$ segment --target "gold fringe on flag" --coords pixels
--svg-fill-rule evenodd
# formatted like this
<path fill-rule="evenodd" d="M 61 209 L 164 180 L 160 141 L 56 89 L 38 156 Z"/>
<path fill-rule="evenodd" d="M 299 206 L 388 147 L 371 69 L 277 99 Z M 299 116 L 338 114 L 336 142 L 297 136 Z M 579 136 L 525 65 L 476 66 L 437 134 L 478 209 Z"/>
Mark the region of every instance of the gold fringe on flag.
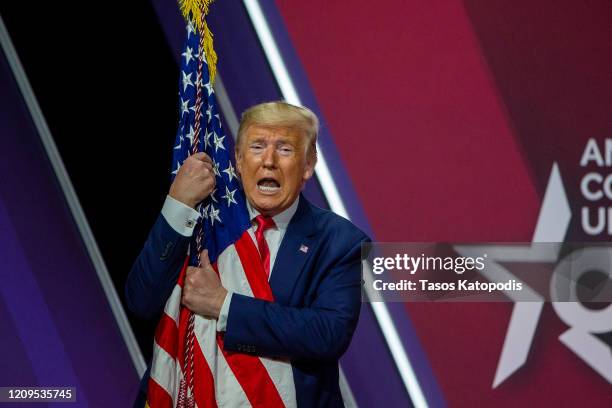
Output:
<path fill-rule="evenodd" d="M 211 84 L 214 83 L 216 72 L 217 55 L 213 46 L 213 35 L 208 26 L 204 18 L 209 12 L 209 5 L 215 1 L 213 0 L 179 0 L 179 6 L 184 18 L 188 21 L 194 22 L 195 27 L 199 34 L 204 36 L 204 50 L 209 71 Z"/>

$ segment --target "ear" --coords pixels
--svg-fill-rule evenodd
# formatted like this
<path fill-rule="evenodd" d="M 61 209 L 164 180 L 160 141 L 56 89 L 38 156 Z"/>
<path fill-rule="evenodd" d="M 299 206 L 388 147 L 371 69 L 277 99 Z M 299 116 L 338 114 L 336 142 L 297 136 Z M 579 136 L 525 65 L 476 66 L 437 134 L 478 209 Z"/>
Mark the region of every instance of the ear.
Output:
<path fill-rule="evenodd" d="M 239 176 L 241 174 L 242 162 L 242 155 L 238 149 L 236 149 L 235 152 L 236 168 Z"/>
<path fill-rule="evenodd" d="M 314 173 L 314 169 L 316 164 L 316 160 L 310 159 L 308 159 L 306 163 L 305 170 L 304 168 L 303 181 L 305 182 L 311 178 L 312 177 Z"/>

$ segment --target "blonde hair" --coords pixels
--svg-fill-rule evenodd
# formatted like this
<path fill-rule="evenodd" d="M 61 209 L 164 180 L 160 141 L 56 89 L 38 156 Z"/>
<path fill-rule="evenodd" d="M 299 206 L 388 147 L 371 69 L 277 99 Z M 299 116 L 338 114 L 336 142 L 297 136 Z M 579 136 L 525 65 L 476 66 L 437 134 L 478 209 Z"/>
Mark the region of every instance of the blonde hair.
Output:
<path fill-rule="evenodd" d="M 316 162 L 317 156 L 316 144 L 318 136 L 319 126 L 319 121 L 316 115 L 312 111 L 307 108 L 290 104 L 283 101 L 274 101 L 255 105 L 244 111 L 242 115 L 235 146 L 238 153 L 243 135 L 250 127 L 254 125 L 275 128 L 287 128 L 300 131 L 307 139 L 307 155 Z"/>

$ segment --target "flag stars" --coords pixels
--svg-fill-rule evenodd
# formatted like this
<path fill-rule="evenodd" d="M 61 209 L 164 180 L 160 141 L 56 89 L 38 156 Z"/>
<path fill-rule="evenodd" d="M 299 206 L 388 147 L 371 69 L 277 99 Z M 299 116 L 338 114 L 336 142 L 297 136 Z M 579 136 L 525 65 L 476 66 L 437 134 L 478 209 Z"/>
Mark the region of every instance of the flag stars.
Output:
<path fill-rule="evenodd" d="M 203 218 L 208 220 L 209 216 L 209 211 L 211 204 L 209 204 L 204 207 L 202 214 Z"/>
<path fill-rule="evenodd" d="M 215 194 L 217 190 L 217 188 L 216 188 L 211 192 L 210 197 L 214 202 L 218 203 L 218 201 L 215 197 Z"/>
<path fill-rule="evenodd" d="M 172 172 L 173 175 L 177 175 L 178 172 L 181 166 L 180 162 L 177 161 L 177 165 L 176 169 Z"/>
<path fill-rule="evenodd" d="M 193 82 L 191 78 L 192 73 L 186 74 L 183 70 L 182 72 L 182 81 L 184 89 L 184 93 L 185 92 L 188 86 L 194 86 Z"/>
<path fill-rule="evenodd" d="M 190 141 L 190 146 L 194 145 L 193 144 L 193 142 L 195 135 L 195 131 L 193 127 L 193 126 L 190 125 L 190 130 L 188 134 L 186 136 Z"/>
<path fill-rule="evenodd" d="M 181 147 L 183 142 L 184 142 L 184 137 L 182 133 L 183 132 L 183 128 L 181 128 L 181 133 L 179 133 L 179 138 L 178 145 L 174 148 L 177 149 Z"/>
<path fill-rule="evenodd" d="M 192 59 L 194 59 L 193 53 L 193 49 L 192 48 L 187 46 L 185 52 L 181 54 L 185 59 L 186 64 L 188 65 Z"/>
<path fill-rule="evenodd" d="M 233 178 L 237 178 L 234 167 L 233 167 L 231 162 L 229 162 L 228 167 L 224 170 L 222 171 L 228 175 L 229 180 L 230 184 L 232 182 Z"/>
<path fill-rule="evenodd" d="M 189 112 L 189 99 L 185 100 L 182 99 L 182 96 L 181 99 L 181 116 Z"/>
<path fill-rule="evenodd" d="M 218 177 L 222 176 L 220 174 L 219 167 L 219 163 L 217 162 L 213 159 L 213 171 L 216 176 Z"/>
<path fill-rule="evenodd" d="M 187 24 L 187 36 L 189 40 L 191 33 L 195 33 L 195 28 L 191 20 Z"/>
<path fill-rule="evenodd" d="M 213 133 L 214 141 L 213 141 L 215 148 L 215 153 L 219 150 L 217 149 L 221 149 L 225 150 L 225 148 L 223 144 L 223 139 L 227 136 L 218 137 L 216 133 Z"/>
<path fill-rule="evenodd" d="M 209 213 L 209 218 L 211 222 L 211 225 L 214 225 L 215 221 L 217 221 L 220 223 L 222 222 L 221 217 L 220 219 L 219 214 L 220 210 L 216 209 L 211 203 L 211 207 Z"/>
<path fill-rule="evenodd" d="M 203 86 L 206 88 L 208 96 L 209 96 L 214 92 L 213 87 L 211 82 L 210 81 Z"/>
<path fill-rule="evenodd" d="M 227 200 L 227 204 L 228 208 L 230 207 L 232 203 L 237 204 L 237 203 L 234 198 L 234 194 L 236 193 L 237 189 L 235 189 L 232 191 L 231 192 L 227 186 L 225 187 L 226 193 L 224 196 L 221 197 L 226 200 Z"/>
<path fill-rule="evenodd" d="M 212 147 L 212 145 L 210 142 L 210 138 L 212 135 L 212 133 L 208 132 L 208 129 L 206 129 L 206 132 L 204 138 L 204 145 L 205 143 L 204 149 L 209 148 L 207 147 Z"/>

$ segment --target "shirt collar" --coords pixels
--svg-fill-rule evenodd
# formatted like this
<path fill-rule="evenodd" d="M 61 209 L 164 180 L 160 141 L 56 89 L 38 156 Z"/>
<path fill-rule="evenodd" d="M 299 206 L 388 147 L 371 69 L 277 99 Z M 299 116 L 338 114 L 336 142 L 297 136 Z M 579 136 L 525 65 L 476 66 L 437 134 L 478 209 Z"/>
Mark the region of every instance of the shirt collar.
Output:
<path fill-rule="evenodd" d="M 291 205 L 291 206 L 286 209 L 280 213 L 272 217 L 272 218 L 278 229 L 286 229 L 289 223 L 297 210 L 300 198 L 299 195 Z M 250 219 L 252 222 L 260 213 L 254 208 L 253 208 L 248 200 L 246 200 Z"/>

